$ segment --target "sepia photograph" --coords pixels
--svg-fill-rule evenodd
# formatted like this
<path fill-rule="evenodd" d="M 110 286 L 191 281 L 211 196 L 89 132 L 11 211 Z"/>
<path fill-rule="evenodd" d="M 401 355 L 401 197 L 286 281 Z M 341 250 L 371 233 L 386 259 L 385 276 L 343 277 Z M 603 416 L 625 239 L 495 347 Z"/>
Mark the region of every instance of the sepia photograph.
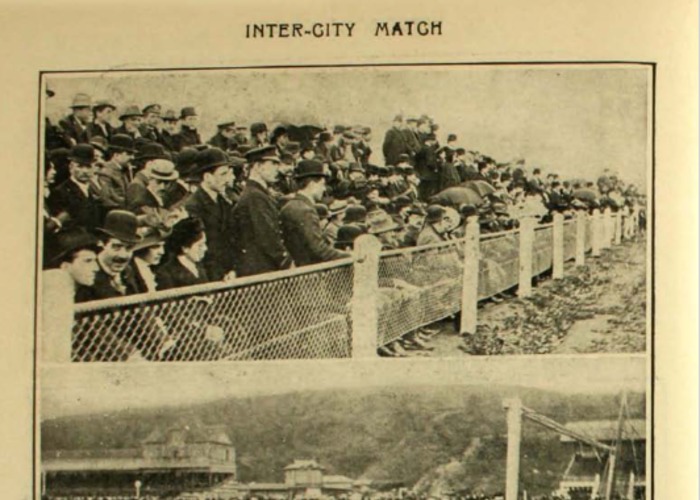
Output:
<path fill-rule="evenodd" d="M 641 500 L 647 497 L 646 363 L 642 356 L 604 360 L 569 360 L 540 357 L 527 362 L 483 363 L 471 368 L 434 362 L 387 363 L 379 361 L 297 363 L 270 370 L 271 364 L 259 364 L 247 371 L 233 372 L 233 364 L 168 366 L 143 364 L 126 371 L 121 364 L 86 372 L 87 368 L 45 370 L 42 377 L 39 480 L 42 497 L 48 500 L 104 499 L 253 500 L 536 500 Z"/>
<path fill-rule="evenodd" d="M 648 346 L 651 187 L 653 123 L 653 65 L 568 63 L 377 66 L 43 73 L 42 78 L 39 248 L 40 358 L 43 362 L 204 361 L 368 357 L 454 357 L 525 354 L 643 353 Z"/>

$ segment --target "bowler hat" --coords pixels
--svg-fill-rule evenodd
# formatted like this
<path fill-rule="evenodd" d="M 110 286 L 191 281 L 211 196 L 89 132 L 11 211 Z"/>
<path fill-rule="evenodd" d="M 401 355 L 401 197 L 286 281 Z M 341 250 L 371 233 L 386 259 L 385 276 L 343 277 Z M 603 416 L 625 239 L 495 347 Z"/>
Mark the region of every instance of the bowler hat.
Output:
<path fill-rule="evenodd" d="M 371 234 L 379 234 L 400 229 L 401 227 L 398 223 L 387 214 L 381 214 L 383 215 L 370 219 L 370 226 L 368 232 Z"/>
<path fill-rule="evenodd" d="M 361 205 L 354 205 L 348 206 L 345 210 L 345 216 L 344 221 L 346 224 L 353 223 L 364 223 L 366 219 L 367 215 L 367 211 L 365 207 Z"/>
<path fill-rule="evenodd" d="M 398 209 L 413 205 L 411 200 L 408 196 L 400 195 L 393 200 L 393 203 Z"/>
<path fill-rule="evenodd" d="M 179 119 L 176 115 L 174 110 L 170 109 L 166 111 L 162 117 L 163 121 L 170 122 L 175 122 L 179 120 Z"/>
<path fill-rule="evenodd" d="M 428 223 L 434 223 L 442 221 L 446 213 L 445 209 L 439 205 L 431 205 L 427 208 L 426 221 Z"/>
<path fill-rule="evenodd" d="M 79 227 L 75 227 L 59 232 L 56 236 L 56 242 L 57 252 L 50 260 L 54 262 L 59 262 L 71 254 L 79 250 L 87 250 L 98 251 L 97 240 L 94 235 L 87 232 L 84 228 Z"/>
<path fill-rule="evenodd" d="M 112 210 L 107 214 L 102 228 L 96 228 L 99 232 L 126 243 L 134 244 L 140 242 L 142 238 L 138 233 L 138 219 L 134 213 L 124 210 Z"/>
<path fill-rule="evenodd" d="M 318 141 L 322 143 L 325 142 L 332 140 L 332 136 L 329 132 L 325 131 L 324 131 L 319 134 Z"/>
<path fill-rule="evenodd" d="M 122 113 L 120 114 L 119 119 L 123 121 L 124 119 L 134 117 L 141 117 L 142 115 L 141 111 L 139 110 L 138 106 L 134 105 L 131 105 L 126 107 Z"/>
<path fill-rule="evenodd" d="M 328 207 L 329 211 L 332 216 L 336 215 L 344 211 L 348 206 L 348 202 L 345 200 L 334 200 Z"/>
<path fill-rule="evenodd" d="M 256 122 L 256 123 L 251 124 L 250 128 L 251 134 L 252 135 L 254 136 L 258 134 L 263 132 L 267 132 L 267 127 L 265 123 L 260 122 Z"/>
<path fill-rule="evenodd" d="M 89 165 L 93 163 L 95 159 L 95 154 L 93 145 L 88 144 L 78 144 L 71 149 L 69 157 L 70 160 L 83 165 Z"/>
<path fill-rule="evenodd" d="M 293 154 L 297 153 L 301 151 L 301 146 L 299 142 L 291 141 L 285 145 L 285 151 L 291 154 Z"/>
<path fill-rule="evenodd" d="M 99 100 L 92 106 L 92 110 L 94 111 L 98 111 L 105 108 L 111 108 L 112 110 L 116 110 L 116 108 L 113 104 L 106 100 Z"/>
<path fill-rule="evenodd" d="M 404 153 L 398 156 L 398 160 L 397 163 L 403 163 L 411 161 L 410 160 L 410 156 Z"/>
<path fill-rule="evenodd" d="M 79 108 L 91 107 L 92 103 L 89 95 L 83 93 L 79 93 L 74 96 L 72 103 L 70 107 L 74 109 Z"/>
<path fill-rule="evenodd" d="M 346 131 L 346 127 L 342 125 L 335 125 L 333 129 L 333 134 L 341 134 L 345 132 Z"/>
<path fill-rule="evenodd" d="M 134 141 L 132 137 L 126 134 L 116 134 L 111 137 L 109 145 L 109 149 L 114 151 L 121 152 L 135 153 L 136 151 L 134 147 Z"/>
<path fill-rule="evenodd" d="M 277 147 L 270 145 L 256 148 L 250 150 L 245 153 L 245 157 L 248 162 L 252 164 L 257 162 L 270 161 L 280 163 L 281 161 L 277 153 Z"/>
<path fill-rule="evenodd" d="M 295 175 L 295 179 L 300 179 L 310 177 L 321 177 L 328 178 L 329 174 L 324 168 L 323 163 L 315 160 L 303 160 L 297 165 Z"/>
<path fill-rule="evenodd" d="M 454 134 L 448 134 L 447 140 L 448 142 L 452 142 L 457 140 L 457 136 Z"/>
<path fill-rule="evenodd" d="M 280 137 L 288 134 L 288 130 L 286 126 L 282 125 L 278 125 L 278 126 L 274 128 L 270 138 L 270 141 L 273 143 Z"/>
<path fill-rule="evenodd" d="M 171 160 L 171 156 L 164 148 L 160 143 L 151 142 L 143 145 L 140 149 L 135 159 L 138 161 L 155 160 L 159 159 L 166 160 Z"/>
<path fill-rule="evenodd" d="M 149 164 L 148 177 L 151 179 L 166 181 L 173 181 L 178 179 L 179 175 L 173 162 L 166 159 L 156 159 Z"/>
<path fill-rule="evenodd" d="M 355 225 L 342 225 L 338 230 L 335 246 L 337 248 L 344 248 L 351 247 L 356 239 L 363 234 L 364 234 L 364 230 L 362 228 Z"/>
<path fill-rule="evenodd" d="M 230 166 L 230 161 L 228 156 L 221 148 L 211 147 L 197 152 L 196 159 L 196 167 L 192 168 L 191 175 L 194 176 L 201 176 L 218 168 L 224 166 Z"/>
<path fill-rule="evenodd" d="M 379 165 L 378 165 L 376 166 L 375 167 L 375 172 L 381 177 L 388 177 L 391 175 L 391 171 L 388 167 Z"/>
<path fill-rule="evenodd" d="M 149 104 L 143 108 L 143 114 L 149 113 L 154 114 L 160 115 L 161 113 L 161 106 L 158 104 Z"/>
<path fill-rule="evenodd" d="M 186 181 L 193 180 L 196 176 L 191 175 L 196 166 L 196 160 L 199 153 L 196 149 L 190 147 L 186 147 L 181 150 L 176 159 L 176 168 L 178 171 L 181 178 Z"/>
<path fill-rule="evenodd" d="M 187 106 L 189 107 L 184 107 L 181 109 L 180 116 L 181 119 L 192 116 L 197 116 L 197 114 L 195 108 L 193 107 Z"/>
<path fill-rule="evenodd" d="M 363 167 L 358 163 L 354 162 L 350 164 L 349 168 L 349 172 L 359 172 L 364 174 L 365 171 Z"/>

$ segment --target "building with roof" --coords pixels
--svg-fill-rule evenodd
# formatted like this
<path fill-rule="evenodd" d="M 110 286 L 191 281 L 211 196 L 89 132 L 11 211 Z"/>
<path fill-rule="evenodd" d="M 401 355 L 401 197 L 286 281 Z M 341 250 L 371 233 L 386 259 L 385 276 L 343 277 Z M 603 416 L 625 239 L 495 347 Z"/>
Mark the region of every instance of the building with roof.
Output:
<path fill-rule="evenodd" d="M 616 457 L 614 491 L 622 494 L 624 498 L 643 499 L 645 494 L 646 421 L 641 419 L 634 420 L 630 419 L 623 422 L 619 445 L 619 452 Z M 574 500 L 589 499 L 602 488 L 607 474 L 608 454 L 581 443 L 568 436 L 561 436 L 561 442 L 571 448 L 572 455 L 559 486 L 560 491 L 565 492 Z M 618 434 L 618 422 L 611 420 L 576 421 L 565 425 L 568 429 L 589 437 L 601 443 L 616 447 Z"/>
<path fill-rule="evenodd" d="M 138 489 L 141 495 L 173 495 L 181 492 L 213 488 L 220 484 L 237 481 L 236 455 L 234 446 L 222 428 L 217 426 L 187 425 L 155 430 L 135 448 L 87 450 L 58 450 L 43 452 L 41 465 L 43 493 L 52 496 L 99 495 L 132 495 Z"/>

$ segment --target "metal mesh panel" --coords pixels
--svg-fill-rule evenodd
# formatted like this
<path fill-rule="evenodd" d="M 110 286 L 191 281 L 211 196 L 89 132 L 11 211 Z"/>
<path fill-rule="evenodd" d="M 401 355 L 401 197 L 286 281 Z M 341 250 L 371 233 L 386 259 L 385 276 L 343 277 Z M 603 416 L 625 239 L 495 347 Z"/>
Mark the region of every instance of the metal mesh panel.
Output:
<path fill-rule="evenodd" d="M 482 237 L 480 244 L 480 255 L 478 289 L 478 296 L 479 300 L 490 297 L 506 290 L 518 284 L 519 280 L 519 254 L 520 236 L 518 232 L 512 232 L 493 237 Z"/>
<path fill-rule="evenodd" d="M 161 292 L 137 301 L 135 297 L 128 297 L 123 300 L 77 306 L 72 341 L 72 357 L 74 361 L 121 361 L 136 357 L 157 361 L 193 361 L 235 359 L 333 358 L 350 356 L 351 335 L 349 316 L 353 277 L 352 263 L 348 263 L 336 267 L 303 274 L 298 273 L 229 287 L 218 285 L 209 290 L 198 287 L 192 291 Z"/>
<path fill-rule="evenodd" d="M 538 275 L 546 271 L 552 267 L 553 257 L 553 229 L 550 225 L 549 227 L 544 227 L 536 228 L 533 243 L 532 264 L 533 276 Z"/>
<path fill-rule="evenodd" d="M 445 245 L 422 248 L 412 248 L 382 256 L 379 264 L 378 335 L 378 345 L 385 345 L 411 331 L 454 314 L 461 309 L 462 268 L 464 244 L 462 240 L 456 240 Z"/>
<path fill-rule="evenodd" d="M 563 236 L 564 242 L 564 261 L 575 259 L 576 253 L 576 243 L 577 229 L 576 220 L 569 220 L 564 222 L 564 232 Z"/>

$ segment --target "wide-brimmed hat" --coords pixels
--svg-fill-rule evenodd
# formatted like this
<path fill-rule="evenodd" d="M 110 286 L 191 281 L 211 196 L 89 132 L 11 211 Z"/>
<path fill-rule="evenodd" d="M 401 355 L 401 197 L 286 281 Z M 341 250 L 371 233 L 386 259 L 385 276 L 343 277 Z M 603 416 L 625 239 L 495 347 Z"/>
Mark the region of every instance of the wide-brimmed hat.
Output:
<path fill-rule="evenodd" d="M 160 143 L 150 142 L 144 144 L 140 147 L 135 159 L 138 161 L 159 160 L 171 160 L 171 156 Z"/>
<path fill-rule="evenodd" d="M 123 120 L 127 118 L 136 117 L 141 117 L 142 113 L 138 106 L 134 105 L 130 105 L 125 108 L 120 115 L 118 120 Z"/>
<path fill-rule="evenodd" d="M 74 97 L 70 108 L 83 108 L 88 107 L 88 108 L 92 106 L 92 102 L 90 96 L 84 93 L 77 93 Z"/>
<path fill-rule="evenodd" d="M 134 244 L 140 242 L 142 238 L 138 233 L 138 219 L 134 213 L 124 210 L 112 210 L 106 215 L 103 227 L 95 229 L 99 232 L 129 244 Z"/>
<path fill-rule="evenodd" d="M 392 217 L 387 214 L 374 218 L 370 220 L 370 224 L 368 232 L 371 234 L 379 234 L 400 229 L 401 227 Z"/>
<path fill-rule="evenodd" d="M 95 111 L 106 108 L 111 108 L 112 110 L 116 110 L 116 106 L 115 106 L 110 102 L 106 100 L 97 100 L 92 107 L 92 110 Z"/>
<path fill-rule="evenodd" d="M 134 245 L 133 250 L 134 252 L 165 243 L 165 239 L 169 237 L 171 233 L 171 229 L 147 227 L 141 234 L 142 238 L 139 242 Z"/>
<path fill-rule="evenodd" d="M 444 207 L 437 205 L 431 205 L 427 208 L 426 215 L 426 223 L 434 223 L 442 221 L 446 213 Z"/>
<path fill-rule="evenodd" d="M 133 138 L 129 135 L 123 134 L 116 134 L 111 137 L 109 144 L 109 149 L 114 151 L 121 152 L 127 152 L 132 154 L 136 153 L 136 151 Z"/>
<path fill-rule="evenodd" d="M 80 250 L 91 250 L 97 253 L 99 250 L 96 237 L 88 232 L 83 228 L 79 227 L 75 227 L 66 230 L 60 231 L 56 236 L 55 240 L 57 249 L 56 254 L 51 257 L 51 262 L 59 262 L 65 257 L 74 252 Z"/>
<path fill-rule="evenodd" d="M 245 157 L 248 162 L 252 164 L 257 162 L 270 161 L 281 163 L 281 160 L 278 155 L 276 146 L 268 145 L 270 146 L 265 146 L 251 149 L 245 153 Z"/>
<path fill-rule="evenodd" d="M 217 128 L 222 130 L 225 129 L 232 127 L 235 127 L 236 122 L 232 120 L 231 121 L 227 121 L 217 124 Z"/>
<path fill-rule="evenodd" d="M 166 181 L 173 181 L 178 179 L 179 174 L 175 167 L 174 163 L 172 161 L 165 159 L 155 159 L 149 163 L 148 176 L 151 179 Z"/>
<path fill-rule="evenodd" d="M 345 210 L 348 206 L 348 202 L 345 200 L 334 200 L 328 207 L 330 215 L 333 216 L 337 215 Z"/>
<path fill-rule="evenodd" d="M 297 165 L 294 177 L 295 179 L 299 179 L 311 177 L 327 178 L 331 176 L 326 170 L 323 163 L 315 160 L 303 160 Z"/>
<path fill-rule="evenodd" d="M 170 109 L 169 108 L 162 116 L 162 120 L 167 122 L 170 121 L 175 122 L 179 120 L 174 110 Z"/>
<path fill-rule="evenodd" d="M 190 175 L 193 177 L 200 177 L 204 175 L 204 173 L 210 172 L 222 166 L 229 166 L 231 165 L 229 157 L 221 148 L 211 147 L 197 152 L 196 160 L 196 165 L 192 170 Z"/>
<path fill-rule="evenodd" d="M 143 114 L 149 113 L 159 115 L 161 114 L 161 108 L 160 104 L 149 104 L 143 108 Z"/>
<path fill-rule="evenodd" d="M 93 163 L 95 159 L 95 154 L 94 147 L 89 144 L 79 144 L 70 149 L 69 160 L 73 161 L 82 165 L 89 165 Z"/>
<path fill-rule="evenodd" d="M 89 144 L 93 146 L 96 149 L 100 151 L 104 154 L 107 154 L 109 147 L 108 141 L 105 137 L 101 136 L 95 136 L 90 139 Z"/>
<path fill-rule="evenodd" d="M 189 107 L 184 107 L 181 109 L 180 116 L 181 119 L 192 116 L 198 116 L 194 107 L 188 106 Z"/>

